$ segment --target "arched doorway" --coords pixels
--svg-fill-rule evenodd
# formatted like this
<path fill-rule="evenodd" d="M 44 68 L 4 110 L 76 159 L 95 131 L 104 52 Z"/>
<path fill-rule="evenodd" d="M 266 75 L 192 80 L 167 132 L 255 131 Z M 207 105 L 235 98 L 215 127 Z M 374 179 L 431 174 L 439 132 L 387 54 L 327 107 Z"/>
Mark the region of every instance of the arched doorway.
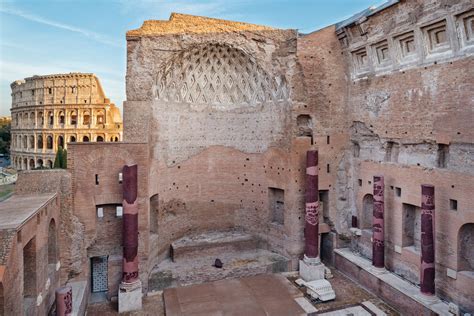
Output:
<path fill-rule="evenodd" d="M 58 148 L 60 147 L 64 148 L 64 137 L 62 136 L 58 136 L 57 142 L 58 144 Z"/>
<path fill-rule="evenodd" d="M 83 136 L 83 142 L 89 142 L 89 137 L 87 136 Z"/>

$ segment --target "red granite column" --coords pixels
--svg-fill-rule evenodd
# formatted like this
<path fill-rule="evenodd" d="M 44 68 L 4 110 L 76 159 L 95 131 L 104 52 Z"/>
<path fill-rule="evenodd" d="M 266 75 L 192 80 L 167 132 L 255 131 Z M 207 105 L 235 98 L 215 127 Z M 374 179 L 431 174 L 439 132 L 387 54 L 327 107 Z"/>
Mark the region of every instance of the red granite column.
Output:
<path fill-rule="evenodd" d="M 125 283 L 133 283 L 138 280 L 138 212 L 137 189 L 137 165 L 123 166 L 123 276 L 122 281 Z"/>
<path fill-rule="evenodd" d="M 435 293 L 435 222 L 434 218 L 435 212 L 434 192 L 435 190 L 433 185 L 422 185 L 421 188 L 422 192 L 421 215 L 421 255 L 420 278 L 420 289 L 422 294 L 429 295 L 434 295 Z"/>
<path fill-rule="evenodd" d="M 309 259 L 319 257 L 319 203 L 318 180 L 318 150 L 307 151 L 306 174 L 306 190 L 305 199 L 306 203 L 305 228 L 305 256 Z"/>
<path fill-rule="evenodd" d="M 377 268 L 384 268 L 384 180 L 383 176 L 374 176 L 373 181 L 373 198 L 374 202 L 373 207 L 373 243 L 372 264 Z"/>
<path fill-rule="evenodd" d="M 68 286 L 67 286 L 59 288 L 55 291 L 56 305 L 56 315 L 59 316 L 65 316 L 72 315 L 72 287 Z"/>

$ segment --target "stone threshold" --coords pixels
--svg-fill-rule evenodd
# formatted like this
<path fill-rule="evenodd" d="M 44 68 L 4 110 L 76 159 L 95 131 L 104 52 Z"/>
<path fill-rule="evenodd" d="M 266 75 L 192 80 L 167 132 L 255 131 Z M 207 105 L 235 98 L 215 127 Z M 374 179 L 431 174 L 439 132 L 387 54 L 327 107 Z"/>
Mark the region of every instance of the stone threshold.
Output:
<path fill-rule="evenodd" d="M 353 253 L 349 248 L 340 248 L 334 250 L 335 253 L 358 267 L 378 280 L 398 291 L 402 295 L 407 297 L 405 298 L 412 300 L 435 313 L 439 315 L 453 316 L 449 311 L 448 303 L 442 301 L 437 297 L 433 302 L 429 302 L 420 297 L 421 293 L 419 287 L 403 279 L 397 275 L 387 270 L 383 272 L 377 271 L 373 269 L 372 262 L 369 260 Z"/>

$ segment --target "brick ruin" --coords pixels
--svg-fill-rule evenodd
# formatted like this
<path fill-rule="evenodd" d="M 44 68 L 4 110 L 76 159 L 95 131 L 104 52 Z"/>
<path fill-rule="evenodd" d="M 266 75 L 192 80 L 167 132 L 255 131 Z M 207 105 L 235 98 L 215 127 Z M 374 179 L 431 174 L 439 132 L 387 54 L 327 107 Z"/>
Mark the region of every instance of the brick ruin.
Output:
<path fill-rule="evenodd" d="M 319 186 L 319 255 L 326 264 L 340 270 L 383 297 L 403 313 L 434 311 L 433 307 L 395 291 L 389 282 L 381 282 L 377 273 L 363 267 L 366 261 L 401 277 L 407 284 L 420 285 L 431 293 L 430 285 L 419 278 L 429 259 L 424 251 L 429 243 L 434 259 L 429 262 L 437 297 L 457 305 L 461 311 L 474 311 L 472 287 L 474 264 L 473 254 L 474 212 L 468 200 L 474 189 L 474 120 L 473 103 L 474 7 L 469 0 L 429 1 L 391 1 L 376 9 L 369 9 L 345 21 L 308 34 L 243 23 L 173 13 L 168 21 L 145 21 L 141 28 L 127 32 L 127 67 L 123 143 L 68 143 L 68 171 L 61 174 L 61 186 L 42 186 L 49 171 L 31 171 L 20 173 L 17 190 L 48 190 L 59 194 L 61 213 L 61 285 L 84 281 L 87 293 L 104 291 L 108 300 L 116 298 L 123 278 L 123 166 L 137 165 L 138 241 L 138 268 L 143 294 L 173 286 L 254 274 L 297 270 L 305 250 L 305 206 L 306 152 L 317 149 Z M 430 204 L 422 205 L 422 186 L 427 183 L 435 188 L 433 212 Z M 426 243 L 426 227 L 426 214 L 434 214 L 433 235 Z M 104 285 L 94 278 L 95 268 L 107 271 Z M 220 258 L 226 269 L 212 267 L 215 258 Z"/>

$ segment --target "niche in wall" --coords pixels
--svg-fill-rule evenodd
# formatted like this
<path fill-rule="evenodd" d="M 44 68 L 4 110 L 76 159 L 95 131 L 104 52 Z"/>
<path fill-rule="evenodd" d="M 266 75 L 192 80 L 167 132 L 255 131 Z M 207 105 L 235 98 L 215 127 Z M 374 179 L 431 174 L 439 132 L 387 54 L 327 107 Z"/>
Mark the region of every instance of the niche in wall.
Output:
<path fill-rule="evenodd" d="M 278 188 L 274 188 L 270 187 L 268 190 L 269 205 L 270 209 L 271 219 L 273 223 L 276 223 L 282 225 L 284 224 L 284 190 Z"/>

